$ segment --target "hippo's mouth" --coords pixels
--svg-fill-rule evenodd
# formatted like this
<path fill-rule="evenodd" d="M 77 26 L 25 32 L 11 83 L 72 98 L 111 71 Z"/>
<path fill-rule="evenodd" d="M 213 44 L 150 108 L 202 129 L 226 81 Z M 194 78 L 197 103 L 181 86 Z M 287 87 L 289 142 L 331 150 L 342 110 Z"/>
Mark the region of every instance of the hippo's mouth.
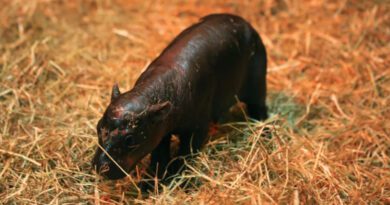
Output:
<path fill-rule="evenodd" d="M 98 149 L 93 160 L 93 164 L 94 168 L 98 174 L 106 178 L 111 180 L 115 180 L 123 178 L 131 175 L 135 175 L 135 168 L 139 161 L 143 161 L 146 157 L 147 154 L 143 154 L 143 150 L 138 147 L 130 152 L 119 158 L 115 158 L 110 156 L 99 148 Z"/>
<path fill-rule="evenodd" d="M 99 165 L 96 168 L 97 173 L 102 176 L 111 180 L 115 180 L 123 178 L 127 176 L 132 175 L 133 169 L 136 165 L 137 164 L 133 164 L 121 163 L 122 160 L 120 160 L 113 162 L 109 162 Z M 124 161 L 131 161 L 131 159 L 127 159 Z"/>

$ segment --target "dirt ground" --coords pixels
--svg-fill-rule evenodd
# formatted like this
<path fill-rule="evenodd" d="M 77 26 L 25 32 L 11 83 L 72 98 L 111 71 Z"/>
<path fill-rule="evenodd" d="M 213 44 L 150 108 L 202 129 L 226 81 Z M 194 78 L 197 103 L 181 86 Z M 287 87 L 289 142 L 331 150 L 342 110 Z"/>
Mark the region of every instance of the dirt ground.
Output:
<path fill-rule="evenodd" d="M 390 204 L 390 2 L 386 0 L 261 0 L 247 1 L 217 0 L 203 1 L 99 0 L 8 0 L 0 0 L 0 204 L 132 204 Z M 117 181 L 102 180 L 92 172 L 90 162 L 96 148 L 97 140 L 95 127 L 109 101 L 111 86 L 117 81 L 122 90 L 129 90 L 142 71 L 179 32 L 207 14 L 226 12 L 240 15 L 249 21 L 261 35 L 268 51 L 268 101 L 271 117 L 265 122 L 238 122 L 221 125 L 230 128 L 230 132 L 220 132 L 218 137 L 210 141 L 199 156 L 187 164 L 187 171 L 164 189 L 143 197 L 133 184 L 140 180 L 139 176 Z"/>

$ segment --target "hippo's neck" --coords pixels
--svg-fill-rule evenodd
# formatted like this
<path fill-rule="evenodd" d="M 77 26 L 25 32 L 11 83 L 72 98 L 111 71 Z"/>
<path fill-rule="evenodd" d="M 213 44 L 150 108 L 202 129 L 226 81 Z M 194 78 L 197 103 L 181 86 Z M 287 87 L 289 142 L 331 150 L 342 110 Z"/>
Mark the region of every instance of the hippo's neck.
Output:
<path fill-rule="evenodd" d="M 149 106 L 161 103 L 168 102 L 172 105 L 171 112 L 163 122 L 158 123 L 164 130 L 168 129 L 176 123 L 178 116 L 176 113 L 176 109 L 180 101 L 179 99 L 179 95 L 181 91 L 179 86 L 180 81 L 181 81 L 177 74 L 179 72 L 173 68 L 172 69 L 165 67 L 155 67 L 151 65 L 140 77 L 133 88 L 129 91 L 123 94 L 123 99 L 126 99 L 127 103 L 132 106 L 138 110 L 137 112 L 141 111 L 148 108 Z"/>
<path fill-rule="evenodd" d="M 134 87 L 130 92 L 137 96 L 142 98 L 143 100 L 147 100 L 149 104 L 154 104 L 163 102 L 168 101 L 174 105 L 176 104 L 179 96 L 180 90 L 179 84 L 181 79 L 178 75 L 178 70 L 172 67 L 166 66 L 156 66 L 151 64 L 145 72 L 141 74 L 140 78 L 139 78 Z"/>

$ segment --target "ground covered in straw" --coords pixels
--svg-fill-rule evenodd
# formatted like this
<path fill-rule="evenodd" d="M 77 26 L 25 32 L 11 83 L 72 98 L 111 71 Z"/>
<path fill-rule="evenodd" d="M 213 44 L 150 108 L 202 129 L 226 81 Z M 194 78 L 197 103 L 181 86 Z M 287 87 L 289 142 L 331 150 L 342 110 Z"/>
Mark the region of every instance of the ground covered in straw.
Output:
<path fill-rule="evenodd" d="M 23 204 L 106 203 L 213 204 L 298 203 L 307 204 L 390 204 L 390 193 L 390 6 L 387 0 L 364 1 L 354 0 L 301 0 L 219 1 L 143 1 L 99 0 L 95 1 L 1 0 L 0 23 L 0 204 Z M 229 132 L 220 132 L 194 161 L 188 161 L 188 171 L 170 185 L 148 197 L 141 197 L 132 183 L 136 178 L 114 182 L 100 179 L 92 173 L 90 161 L 97 143 L 95 125 L 109 101 L 110 89 L 114 82 L 118 82 L 123 90 L 128 90 L 145 67 L 180 31 L 207 13 L 226 12 L 239 14 L 248 19 L 260 33 L 268 51 L 268 102 L 272 116 L 267 122 L 230 123 L 220 126 L 228 128 Z"/>

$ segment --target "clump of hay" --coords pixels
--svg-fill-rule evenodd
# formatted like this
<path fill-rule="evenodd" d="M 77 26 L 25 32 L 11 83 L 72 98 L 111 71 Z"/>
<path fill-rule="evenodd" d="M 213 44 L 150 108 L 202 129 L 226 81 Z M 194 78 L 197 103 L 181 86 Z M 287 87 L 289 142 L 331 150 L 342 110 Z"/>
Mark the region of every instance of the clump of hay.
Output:
<path fill-rule="evenodd" d="M 0 9 L 0 172 L 0 203 L 44 204 L 86 202 L 99 204 L 110 203 L 117 204 L 126 203 L 199 204 L 298 203 L 323 204 L 390 203 L 390 126 L 389 121 L 390 69 L 390 5 L 385 1 L 275 1 L 267 0 L 237 3 L 233 1 L 200 1 L 172 2 L 167 4 L 136 0 L 131 3 L 119 0 L 73 1 L 16 0 L 5 1 Z M 250 21 L 260 33 L 267 48 L 270 62 L 268 73 L 269 106 L 273 116 L 266 122 L 246 122 L 221 125 L 232 130 L 211 141 L 201 154 L 188 163 L 188 170 L 158 193 L 145 198 L 138 195 L 129 179 L 113 182 L 100 179 L 91 172 L 90 161 L 97 143 L 95 126 L 109 100 L 110 87 L 116 81 L 127 91 L 145 67 L 167 44 L 175 35 L 202 16 L 214 12 L 227 12 L 239 14 Z"/>

